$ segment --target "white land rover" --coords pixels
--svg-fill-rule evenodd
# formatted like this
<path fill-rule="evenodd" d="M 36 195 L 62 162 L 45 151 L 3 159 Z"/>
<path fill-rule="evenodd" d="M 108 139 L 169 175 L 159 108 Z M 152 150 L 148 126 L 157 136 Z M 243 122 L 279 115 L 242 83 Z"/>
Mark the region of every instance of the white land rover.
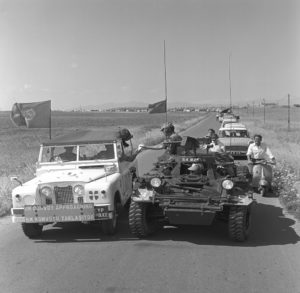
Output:
<path fill-rule="evenodd" d="M 241 158 L 246 159 L 246 155 L 248 148 L 249 145 L 252 141 L 250 137 L 250 135 L 247 129 L 244 124 L 238 123 L 228 123 L 224 125 L 226 126 L 220 128 L 219 131 L 219 139 L 225 146 L 225 150 L 230 153 L 230 154 L 236 158 Z"/>
<path fill-rule="evenodd" d="M 124 140 L 116 135 L 100 133 L 96 131 L 77 131 L 73 134 L 58 137 L 41 144 L 36 171 L 36 177 L 25 183 L 20 182 L 16 177 L 12 178 L 21 184 L 12 190 L 12 200 L 13 206 L 11 210 L 13 222 L 21 223 L 25 235 L 31 238 L 40 236 L 44 225 L 61 222 L 85 222 L 100 221 L 104 234 L 112 234 L 116 231 L 117 223 L 117 207 L 123 206 L 129 201 L 132 191 L 132 182 L 137 166 L 131 143 L 127 144 Z"/>

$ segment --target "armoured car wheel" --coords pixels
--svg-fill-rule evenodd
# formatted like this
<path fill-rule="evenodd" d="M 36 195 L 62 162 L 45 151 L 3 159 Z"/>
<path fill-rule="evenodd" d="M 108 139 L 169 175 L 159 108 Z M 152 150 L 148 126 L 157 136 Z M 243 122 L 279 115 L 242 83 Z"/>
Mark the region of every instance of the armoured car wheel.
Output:
<path fill-rule="evenodd" d="M 251 221 L 250 209 L 249 207 L 241 206 L 232 206 L 231 208 L 230 206 L 229 217 L 229 221 L 228 225 L 229 231 L 229 235 L 232 240 L 241 242 L 246 240 L 248 236 L 250 228 L 250 219 Z"/>
<path fill-rule="evenodd" d="M 152 204 L 146 203 L 140 203 L 132 201 L 130 205 L 129 214 L 129 225 L 131 232 L 131 233 L 140 238 L 142 238 L 154 233 L 158 228 L 158 222 L 154 219 L 150 217 L 151 215 L 151 211 L 153 207 Z"/>
<path fill-rule="evenodd" d="M 22 223 L 22 229 L 25 235 L 30 239 L 35 238 L 41 235 L 42 233 L 43 226 L 36 223 Z"/>

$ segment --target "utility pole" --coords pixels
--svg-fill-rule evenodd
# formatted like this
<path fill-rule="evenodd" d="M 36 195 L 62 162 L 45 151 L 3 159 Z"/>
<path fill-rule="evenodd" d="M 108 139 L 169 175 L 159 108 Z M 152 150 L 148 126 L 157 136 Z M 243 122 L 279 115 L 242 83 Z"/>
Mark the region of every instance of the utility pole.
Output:
<path fill-rule="evenodd" d="M 252 110 L 252 115 L 254 119 L 254 101 L 253 103 Z"/>
<path fill-rule="evenodd" d="M 288 133 L 290 130 L 290 94 L 288 94 Z"/>

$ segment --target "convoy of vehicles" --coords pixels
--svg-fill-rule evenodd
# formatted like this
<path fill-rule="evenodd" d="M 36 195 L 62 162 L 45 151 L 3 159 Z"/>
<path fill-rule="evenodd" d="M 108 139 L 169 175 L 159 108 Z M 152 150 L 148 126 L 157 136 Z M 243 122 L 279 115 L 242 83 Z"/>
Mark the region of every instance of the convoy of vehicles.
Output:
<path fill-rule="evenodd" d="M 24 183 L 13 177 L 21 184 L 12 190 L 12 202 L 13 206 L 11 210 L 13 222 L 21 223 L 25 235 L 31 238 L 40 236 L 44 225 L 56 222 L 96 222 L 100 223 L 105 234 L 112 234 L 116 231 L 118 206 L 124 206 L 131 197 L 132 191 L 133 170 L 136 166 L 131 145 L 124 146 L 124 140 L 117 135 L 94 131 L 77 131 L 72 134 L 58 137 L 41 144 L 36 171 L 36 177 L 29 181 Z"/>
<path fill-rule="evenodd" d="M 12 178 L 21 184 L 12 190 L 12 202 L 13 206 L 11 210 L 13 222 L 21 223 L 24 234 L 30 238 L 41 236 L 44 225 L 55 223 L 71 222 L 100 223 L 104 234 L 112 234 L 116 232 L 119 207 L 129 205 L 129 228 L 135 236 L 142 238 L 152 234 L 164 224 L 179 225 L 210 225 L 215 220 L 222 219 L 228 223 L 229 237 L 235 241 L 245 241 L 249 235 L 251 220 L 251 210 L 254 202 L 251 184 L 252 179 L 247 166 L 235 163 L 232 156 L 236 157 L 245 156 L 251 139 L 245 125 L 231 122 L 223 125 L 219 130 L 219 139 L 225 145 L 226 153 L 208 153 L 204 146 L 206 139 L 186 137 L 178 142 L 168 138 L 164 143 L 165 152 L 154 164 L 154 168 L 147 173 L 137 177 L 137 165 L 131 143 L 127 144 L 125 138 L 115 134 L 92 131 L 77 131 L 72 134 L 55 138 L 41 144 L 37 165 L 35 178 L 23 184 L 17 177 Z M 259 182 L 268 182 L 265 177 L 260 177 Z"/>

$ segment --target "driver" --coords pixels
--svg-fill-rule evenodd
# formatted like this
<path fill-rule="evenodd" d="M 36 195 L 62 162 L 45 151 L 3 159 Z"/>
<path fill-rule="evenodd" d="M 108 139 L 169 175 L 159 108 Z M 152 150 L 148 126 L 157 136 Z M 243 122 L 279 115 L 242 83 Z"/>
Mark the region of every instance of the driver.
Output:
<path fill-rule="evenodd" d="M 262 136 L 259 134 L 255 134 L 254 137 L 254 142 L 249 145 L 247 152 L 247 156 L 248 162 L 252 164 L 254 160 L 270 160 L 274 163 L 276 163 L 275 157 L 274 157 L 269 148 L 265 143 L 262 143 Z"/>
<path fill-rule="evenodd" d="M 190 171 L 190 175 L 202 175 L 202 173 L 204 169 L 204 165 L 201 163 L 194 163 L 187 169 Z"/>
<path fill-rule="evenodd" d="M 59 158 L 63 161 L 76 161 L 76 155 L 77 154 L 73 153 L 74 147 L 72 146 L 67 146 L 69 147 L 64 147 L 65 151 L 66 152 L 61 153 L 59 156 Z"/>

